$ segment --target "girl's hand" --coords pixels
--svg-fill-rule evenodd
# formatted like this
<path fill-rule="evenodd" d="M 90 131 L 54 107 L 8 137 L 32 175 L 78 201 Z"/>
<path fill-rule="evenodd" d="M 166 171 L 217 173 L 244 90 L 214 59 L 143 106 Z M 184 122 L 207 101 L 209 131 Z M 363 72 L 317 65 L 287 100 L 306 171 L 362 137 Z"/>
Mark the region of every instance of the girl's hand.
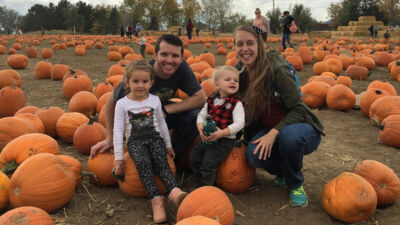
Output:
<path fill-rule="evenodd" d="M 253 153 L 253 154 L 257 154 L 258 151 L 260 151 L 259 153 L 259 157 L 260 161 L 261 159 L 265 160 L 271 156 L 272 148 L 276 139 L 276 138 L 279 133 L 279 131 L 273 128 L 268 133 L 254 141 L 253 144 L 257 144 L 257 145 Z"/>
<path fill-rule="evenodd" d="M 170 155 L 172 158 L 173 160 L 175 157 L 175 153 L 172 147 L 168 148 L 166 148 L 168 155 Z"/>
<path fill-rule="evenodd" d="M 204 135 L 204 127 L 203 123 L 197 123 L 197 127 L 199 134 L 200 137 L 202 142 L 206 142 L 207 137 Z"/>
<path fill-rule="evenodd" d="M 214 132 L 207 137 L 206 141 L 210 142 L 214 142 L 223 137 L 228 136 L 226 129 L 227 129 L 228 129 L 228 133 L 229 132 L 229 128 L 225 128 L 224 130 L 222 130 L 217 127 L 217 131 Z"/>
<path fill-rule="evenodd" d="M 114 164 L 115 174 L 118 175 L 124 174 L 125 168 L 125 161 L 123 160 L 114 160 Z"/>

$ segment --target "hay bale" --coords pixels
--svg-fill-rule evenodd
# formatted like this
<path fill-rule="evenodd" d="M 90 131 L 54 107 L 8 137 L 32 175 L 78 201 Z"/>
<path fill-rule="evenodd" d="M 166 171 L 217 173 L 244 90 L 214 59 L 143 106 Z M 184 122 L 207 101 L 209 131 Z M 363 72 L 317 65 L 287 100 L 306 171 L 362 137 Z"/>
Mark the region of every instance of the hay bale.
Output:
<path fill-rule="evenodd" d="M 352 26 L 351 29 L 352 27 L 352 31 L 369 31 L 369 26 Z"/>
<path fill-rule="evenodd" d="M 366 22 L 367 21 L 376 21 L 376 17 L 374 16 L 360 16 L 358 19 L 358 21 Z"/>

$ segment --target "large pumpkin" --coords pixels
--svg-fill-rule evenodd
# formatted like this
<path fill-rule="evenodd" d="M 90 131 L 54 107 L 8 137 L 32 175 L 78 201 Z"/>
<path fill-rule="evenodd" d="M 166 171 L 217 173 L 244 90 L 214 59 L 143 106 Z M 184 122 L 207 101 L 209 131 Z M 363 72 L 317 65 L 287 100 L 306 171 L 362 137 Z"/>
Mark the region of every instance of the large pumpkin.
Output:
<path fill-rule="evenodd" d="M 375 190 L 377 195 L 378 206 L 383 206 L 391 204 L 395 202 L 399 198 L 400 194 L 400 181 L 396 173 L 392 169 L 385 165 L 377 161 L 373 160 L 365 160 L 359 163 L 353 168 L 353 172 L 361 176 L 367 180 L 371 184 Z"/>
<path fill-rule="evenodd" d="M 17 111 L 14 115 L 15 116 L 20 115 L 18 114 L 30 113 L 34 114 L 41 108 L 39 108 L 35 106 L 26 106 L 22 108 Z"/>
<path fill-rule="evenodd" d="M 86 91 L 79 91 L 72 96 L 69 102 L 69 111 L 72 112 L 79 112 L 87 116 L 87 117 L 94 116 L 96 113 L 96 108 L 98 99 L 97 98 L 92 92 Z"/>
<path fill-rule="evenodd" d="M 31 133 L 29 134 L 25 134 L 14 139 L 6 145 L 3 149 L 0 154 L 0 168 L 4 168 L 3 171 L 7 174 L 13 173 L 17 166 L 21 164 L 27 159 L 32 156 L 37 154 L 42 153 L 60 154 L 60 149 L 57 141 L 51 137 L 45 134 L 37 133 Z"/>
<path fill-rule="evenodd" d="M 85 91 L 92 92 L 93 87 L 91 79 L 87 76 L 86 75 L 82 75 L 80 76 L 76 76 L 69 78 L 67 78 L 64 82 L 62 86 L 62 90 L 65 98 L 67 99 L 71 99 L 73 95 L 80 91 Z"/>
<path fill-rule="evenodd" d="M 367 80 L 368 74 L 369 76 L 369 71 L 366 67 L 357 65 L 350 65 L 346 70 L 345 75 L 355 80 Z"/>
<path fill-rule="evenodd" d="M 200 216 L 194 216 L 186 218 L 182 220 L 175 224 L 176 225 L 220 225 L 220 223 L 214 219 L 209 218 L 204 216 L 198 215 Z"/>
<path fill-rule="evenodd" d="M 54 64 L 51 70 L 51 78 L 54 80 L 63 80 L 64 75 L 69 72 L 69 67 L 67 65 L 61 64 Z"/>
<path fill-rule="evenodd" d="M 10 56 L 9 56 L 7 60 L 7 65 L 13 69 L 23 69 L 27 67 L 29 62 L 29 58 L 27 56 L 18 54 L 14 54 Z"/>
<path fill-rule="evenodd" d="M 47 79 L 51 78 L 52 63 L 51 63 L 47 61 L 39 61 L 35 66 L 35 74 L 37 79 Z"/>
<path fill-rule="evenodd" d="M 369 115 L 371 121 L 374 125 L 378 125 L 381 124 L 384 119 L 390 115 L 393 115 L 400 114 L 400 96 L 384 96 L 374 101 L 371 105 Z"/>
<path fill-rule="evenodd" d="M 113 89 L 114 89 L 112 85 L 106 82 L 102 82 L 97 85 L 95 89 L 94 94 L 97 98 L 98 99 L 100 99 L 102 95 L 103 95 L 108 92 L 113 91 Z"/>
<path fill-rule="evenodd" d="M 396 90 L 392 84 L 388 82 L 378 81 L 380 80 L 374 80 L 368 85 L 367 89 L 372 88 L 377 88 L 383 90 L 384 90 L 389 93 L 388 94 L 396 96 L 397 95 L 397 91 Z"/>
<path fill-rule="evenodd" d="M 355 105 L 356 99 L 355 93 L 349 88 L 347 86 L 340 84 L 331 87 L 327 93 L 326 100 L 326 104 L 327 104 L 329 108 L 342 111 L 346 111 L 350 109 Z"/>
<path fill-rule="evenodd" d="M 371 105 L 374 101 L 380 98 L 385 96 L 389 96 L 390 94 L 384 90 L 379 89 L 375 88 L 368 88 L 362 95 L 360 102 L 360 105 L 362 113 L 366 116 L 369 116 L 369 113 Z"/>
<path fill-rule="evenodd" d="M 375 190 L 369 182 L 362 177 L 354 173 L 345 172 L 340 175 L 329 182 L 324 186 L 322 198 L 322 205 L 328 214 L 341 221 L 348 223 L 356 223 L 370 218 L 375 212 L 377 204 L 377 196 Z"/>
<path fill-rule="evenodd" d="M 124 158 L 126 164 L 125 173 L 125 179 L 124 181 L 118 180 L 118 182 L 119 186 L 126 195 L 136 197 L 145 197 L 146 195 L 144 188 L 141 182 L 134 162 L 130 156 L 129 153 L 125 153 Z M 166 189 L 157 176 L 155 176 L 155 179 L 160 193 L 165 194 L 167 190 Z M 173 174 L 175 177 L 176 171 L 175 166 L 173 160 L 167 155 L 169 167 L 170 167 Z"/>
<path fill-rule="evenodd" d="M 324 106 L 325 105 L 325 101 L 328 89 L 324 86 L 323 82 L 319 81 L 313 81 L 313 82 L 305 84 L 302 89 L 302 95 L 303 93 L 302 99 L 305 104 L 311 108 L 320 108 Z"/>
<path fill-rule="evenodd" d="M 105 153 L 98 154 L 93 158 L 89 158 L 87 164 L 88 171 L 91 172 L 95 173 L 96 177 L 94 180 L 95 183 L 101 186 L 112 186 L 117 184 L 117 179 L 113 176 L 112 175 L 112 170 L 114 166 L 114 156 L 111 152 L 107 152 Z"/>
<path fill-rule="evenodd" d="M 210 186 L 205 186 L 196 189 L 187 195 L 185 199 L 182 202 L 178 209 L 177 216 L 177 222 L 189 217 L 200 215 L 214 219 L 214 218 L 218 217 L 219 221 L 222 225 L 232 225 L 234 220 L 234 209 L 231 202 L 227 196 L 223 191 L 216 187 Z"/>
<path fill-rule="evenodd" d="M 24 93 L 20 88 L 13 85 L 14 86 L 9 86 L 3 87 L 0 91 L 0 116 L 12 116 L 20 109 L 24 107 L 26 100 L 24 96 Z"/>
<path fill-rule="evenodd" d="M 22 119 L 31 124 L 34 126 L 37 133 L 44 133 L 44 125 L 40 118 L 35 114 L 31 113 L 19 113 L 19 114 L 14 116 L 14 117 Z"/>
<path fill-rule="evenodd" d="M 20 74 L 15 70 L 11 69 L 7 69 L 5 70 L 0 70 L 0 89 L 1 89 L 6 86 L 15 85 L 20 88 L 22 81 Z"/>
<path fill-rule="evenodd" d="M 9 192 L 10 202 L 13 207 L 30 206 L 34 206 L 42 209 L 49 213 L 56 211 L 65 205 L 72 197 L 75 187 L 75 175 L 68 167 L 66 163 L 60 158 L 54 155 L 46 153 L 42 153 L 29 158 L 24 163 L 20 165 L 11 178 Z"/>
<path fill-rule="evenodd" d="M 51 218 L 49 214 L 45 211 L 39 208 L 31 206 L 27 206 L 23 207 L 19 207 L 11 210 L 3 214 L 0 218 L 0 224 L 7 225 L 54 225 L 54 223 Z"/>
<path fill-rule="evenodd" d="M 243 146 L 234 147 L 231 151 L 227 158 L 221 164 L 218 169 L 216 182 L 219 187 L 224 190 L 236 194 L 245 192 L 252 185 L 255 175 L 255 168 L 251 167 L 247 162 L 245 153 L 246 151 L 246 145 L 241 145 Z"/>
<path fill-rule="evenodd" d="M 80 185 L 82 181 L 82 166 L 81 162 L 74 158 L 70 156 L 66 155 L 58 155 L 58 157 L 62 159 L 67 165 L 71 171 L 73 171 L 74 174 L 76 179 L 76 183 L 75 187 L 78 188 Z"/>
<path fill-rule="evenodd" d="M 89 120 L 84 114 L 76 112 L 67 112 L 62 115 L 61 115 L 57 121 L 56 126 L 57 135 L 64 141 L 68 143 L 72 143 L 73 141 L 73 136 L 77 128 L 81 125 L 88 122 Z"/>
<path fill-rule="evenodd" d="M 395 147 L 400 148 L 400 114 L 395 114 L 397 115 L 391 115 L 387 117 L 383 120 L 382 124 L 379 128 L 381 129 L 380 134 L 380 140 L 384 143 L 391 146 Z"/>
<path fill-rule="evenodd" d="M 19 118 L 11 117 L 5 117 L 0 119 L 0 151 L 11 141 L 16 138 L 24 134 L 33 133 L 37 130 L 29 123 Z"/>
<path fill-rule="evenodd" d="M 95 122 L 93 122 L 93 118 L 90 118 L 88 122 L 81 125 L 77 128 L 73 135 L 73 143 L 76 149 L 83 154 L 88 155 L 90 154 L 90 148 L 95 144 L 106 139 L 107 135 L 107 132 L 105 128 L 102 124 Z"/>

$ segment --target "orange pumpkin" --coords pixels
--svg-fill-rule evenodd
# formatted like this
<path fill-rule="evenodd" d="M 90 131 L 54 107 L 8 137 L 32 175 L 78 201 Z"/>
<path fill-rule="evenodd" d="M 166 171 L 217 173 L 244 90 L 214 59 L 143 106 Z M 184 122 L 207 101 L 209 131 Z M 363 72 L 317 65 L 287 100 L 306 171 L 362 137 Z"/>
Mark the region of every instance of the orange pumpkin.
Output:
<path fill-rule="evenodd" d="M 296 55 L 289 55 L 291 56 L 287 56 L 286 59 L 291 65 L 292 63 L 292 65 L 296 71 L 301 71 L 303 68 L 303 62 L 301 57 Z"/>
<path fill-rule="evenodd" d="M 0 168 L 4 168 L 3 171 L 4 173 L 9 174 L 13 173 L 18 165 L 22 164 L 25 160 L 32 156 L 37 154 L 42 153 L 60 154 L 60 149 L 57 141 L 51 137 L 47 135 L 38 133 L 28 133 L 30 134 L 25 134 L 18 137 L 9 142 L 3 149 L 0 154 Z"/>
<path fill-rule="evenodd" d="M 81 91 L 85 91 L 92 92 L 92 90 L 93 88 L 91 79 L 87 76 L 85 75 L 81 75 L 83 76 L 76 76 L 66 79 L 62 86 L 62 90 L 65 98 L 67 99 L 71 99 L 73 95 Z"/>
<path fill-rule="evenodd" d="M 340 60 L 341 59 L 330 58 L 326 60 L 324 60 L 328 63 L 329 67 L 329 72 L 334 72 L 332 73 L 338 74 L 342 72 L 343 68 L 342 64 Z"/>
<path fill-rule="evenodd" d="M 97 185 L 104 186 L 112 186 L 117 184 L 117 180 L 113 175 L 112 177 L 112 172 L 111 172 L 114 166 L 114 156 L 113 154 L 109 152 L 105 152 L 105 153 L 98 154 L 93 158 L 89 158 L 87 163 L 87 167 L 89 172 L 93 172 L 96 176 L 96 178 L 94 181 Z"/>
<path fill-rule="evenodd" d="M 213 93 L 216 91 L 216 86 L 215 88 L 214 81 L 212 79 L 208 79 L 206 80 L 202 82 L 201 81 L 201 86 L 203 90 L 205 93 L 206 97 L 208 97 Z"/>
<path fill-rule="evenodd" d="M 345 172 L 340 175 L 329 182 L 324 186 L 322 198 L 322 205 L 326 212 L 338 220 L 348 223 L 354 223 L 369 219 L 375 212 L 377 204 L 377 196 L 375 190 L 369 182 L 362 177 L 354 173 Z"/>
<path fill-rule="evenodd" d="M 101 110 L 105 105 L 110 94 L 114 92 L 110 91 L 104 94 L 98 99 L 96 107 L 96 112 L 99 113 L 100 113 Z"/>
<path fill-rule="evenodd" d="M 319 81 L 313 81 L 313 82 L 305 84 L 302 89 L 302 95 L 303 93 L 302 99 L 305 104 L 311 108 L 320 108 L 324 106 L 325 105 L 325 101 L 328 90 L 323 84 L 323 82 Z"/>
<path fill-rule="evenodd" d="M 9 204 L 9 199 L 8 195 L 9 189 L 9 185 L 10 181 L 7 175 L 2 172 L 0 172 L 0 210 L 2 211 L 8 208 Z M 0 222 L 1 222 L 1 216 L 0 218 Z M 5 223 L 0 223 L 2 224 L 4 224 Z"/>
<path fill-rule="evenodd" d="M 246 153 L 246 145 L 242 145 L 233 148 L 230 153 L 224 161 L 220 165 L 217 172 L 217 177 L 216 182 L 219 187 L 224 190 L 236 194 L 245 192 L 252 185 L 255 175 L 255 168 L 251 167 L 247 162 L 245 153 Z"/>
<path fill-rule="evenodd" d="M 122 59 L 122 56 L 119 52 L 113 51 L 109 52 L 108 52 L 107 56 L 110 61 L 118 61 Z"/>
<path fill-rule="evenodd" d="M 27 46 L 24 51 L 24 55 L 25 55 L 29 58 L 36 58 L 37 56 L 37 52 L 35 47 L 33 46 Z"/>
<path fill-rule="evenodd" d="M 397 175 L 392 169 L 385 165 L 377 161 L 373 160 L 363 160 L 362 162 L 357 164 L 353 169 L 353 172 L 361 176 L 367 180 L 371 184 L 375 190 L 377 195 L 378 206 L 385 206 L 394 203 L 400 196 L 400 181 Z"/>
<path fill-rule="evenodd" d="M 395 61 L 394 65 L 391 67 L 390 72 L 391 76 L 393 80 L 398 80 L 398 78 L 400 74 L 400 61 Z"/>
<path fill-rule="evenodd" d="M 94 94 L 97 98 L 98 99 L 100 99 L 102 95 L 111 91 L 113 91 L 114 87 L 113 89 L 112 85 L 106 82 L 102 82 L 98 84 L 95 89 Z"/>
<path fill-rule="evenodd" d="M 44 133 L 50 136 L 55 138 L 57 137 L 56 124 L 57 120 L 64 114 L 64 110 L 58 107 L 51 107 L 49 108 L 43 108 L 38 110 L 35 114 L 40 118 L 44 125 Z"/>
<path fill-rule="evenodd" d="M 49 48 L 43 48 L 41 54 L 42 58 L 45 59 L 51 58 L 53 54 L 53 51 Z"/>
<path fill-rule="evenodd" d="M 66 163 L 60 158 L 54 155 L 46 153 L 42 153 L 31 157 L 18 167 L 11 179 L 9 192 L 10 202 L 13 207 L 30 206 L 34 206 L 42 209 L 49 213 L 56 211 L 65 205 L 72 197 L 75 187 L 75 175 L 68 167 Z"/>
<path fill-rule="evenodd" d="M 360 105 L 362 113 L 366 116 L 369 116 L 370 108 L 374 101 L 382 97 L 391 95 L 386 91 L 381 89 L 373 88 L 368 88 L 362 95 L 362 96 L 360 100 Z"/>
<path fill-rule="evenodd" d="M 26 100 L 24 96 L 24 93 L 20 88 L 13 85 L 14 86 L 9 86 L 3 87 L 0 91 L 0 116 L 12 116 L 20 109 L 24 107 Z"/>
<path fill-rule="evenodd" d="M 330 88 L 327 93 L 326 100 L 328 107 L 335 110 L 346 111 L 350 109 L 355 105 L 356 99 L 355 93 L 349 88 L 346 86 L 339 84 Z"/>
<path fill-rule="evenodd" d="M 210 66 L 214 68 L 215 66 L 215 57 L 212 53 L 208 52 L 207 52 L 200 54 L 200 61 L 206 61 Z"/>
<path fill-rule="evenodd" d="M 34 114 L 41 108 L 39 108 L 35 106 L 26 106 L 22 108 L 17 111 L 14 115 L 14 116 L 24 113 L 30 113 Z"/>
<path fill-rule="evenodd" d="M 3 87 L 8 86 L 14 85 L 20 88 L 22 81 L 20 74 L 16 71 L 12 69 L 8 69 L 4 70 L 1 70 L 0 73 L 0 91 Z"/>
<path fill-rule="evenodd" d="M 46 79 L 51 78 L 52 63 L 44 61 L 40 61 L 36 64 L 35 69 L 35 74 L 37 79 Z"/>
<path fill-rule="evenodd" d="M 336 83 L 338 84 L 342 84 L 350 88 L 352 87 L 352 79 L 350 77 L 344 76 L 340 76 L 336 79 Z"/>
<path fill-rule="evenodd" d="M 206 70 L 212 68 L 207 62 L 203 61 L 200 62 L 191 64 L 190 66 L 193 72 L 197 72 L 201 74 Z"/>
<path fill-rule="evenodd" d="M 323 73 L 324 72 L 329 72 L 329 64 L 326 62 L 324 61 L 320 61 L 322 62 L 318 62 L 314 64 L 313 69 L 314 74 L 319 75 Z"/>
<path fill-rule="evenodd" d="M 13 69 L 23 69 L 27 67 L 29 62 L 29 58 L 27 56 L 19 54 L 13 54 L 7 58 L 7 62 L 8 66 L 12 68 Z"/>
<path fill-rule="evenodd" d="M 302 60 L 304 64 L 308 64 L 312 63 L 312 56 L 310 47 L 304 46 L 302 46 L 298 48 L 298 50 L 297 54 Z"/>
<path fill-rule="evenodd" d="M 384 90 L 390 95 L 396 96 L 397 94 L 396 90 L 393 85 L 388 82 L 384 82 L 377 80 L 375 80 L 369 84 L 367 88 L 367 89 L 371 88 L 375 88 L 379 89 Z"/>
<path fill-rule="evenodd" d="M 10 210 L 3 214 L 0 218 L 0 224 L 9 225 L 32 225 L 36 224 L 45 225 L 54 225 L 54 223 L 49 214 L 45 211 L 39 208 L 31 206 L 27 206 L 23 207 L 20 207 Z"/>
<path fill-rule="evenodd" d="M 368 57 L 364 56 L 360 57 L 359 57 L 355 59 L 356 65 L 365 67 L 369 70 L 372 70 L 375 66 L 376 65 L 374 60 Z"/>
<path fill-rule="evenodd" d="M 377 65 L 382 66 L 388 66 L 389 63 L 395 60 L 396 57 L 390 53 L 385 51 L 384 51 L 377 53 L 376 61 Z"/>
<path fill-rule="evenodd" d="M 81 125 L 88 122 L 89 120 L 84 114 L 77 112 L 67 112 L 63 114 L 62 114 L 57 121 L 56 126 L 57 135 L 64 141 L 68 143 L 72 143 L 73 141 L 73 136 L 77 128 Z"/>
<path fill-rule="evenodd" d="M 124 75 L 126 68 L 125 66 L 122 66 L 118 64 L 113 64 L 115 65 L 112 65 L 109 69 L 107 73 L 107 76 L 110 77 L 116 75 Z"/>
<path fill-rule="evenodd" d="M 234 209 L 231 202 L 227 196 L 223 191 L 218 188 L 211 186 L 204 186 L 197 189 L 188 194 L 181 204 L 178 209 L 177 216 L 177 222 L 189 217 L 200 215 L 211 218 L 218 218 L 221 225 L 232 225 L 234 220 Z"/>
<path fill-rule="evenodd" d="M 61 64 L 54 64 L 52 68 L 50 73 L 50 77 L 54 80 L 63 80 L 65 74 L 69 72 L 69 67 L 67 65 Z"/>
<path fill-rule="evenodd" d="M 92 92 L 86 91 L 80 91 L 75 94 L 72 97 L 69 102 L 69 111 L 72 112 L 79 112 L 89 117 L 90 115 L 94 116 L 96 114 L 97 98 Z"/>
<path fill-rule="evenodd" d="M 95 122 L 93 122 L 93 118 L 90 118 L 88 122 L 79 126 L 76 130 L 73 135 L 73 143 L 76 149 L 83 154 L 88 155 L 90 154 L 90 148 L 95 144 L 106 139 L 107 135 L 107 132 L 104 126 L 99 123 Z"/>
<path fill-rule="evenodd" d="M 400 114 L 400 96 L 384 96 L 374 101 L 371 105 L 370 109 L 369 116 L 373 125 L 378 126 L 380 125 L 385 118 L 391 115 L 393 115 Z"/>
<path fill-rule="evenodd" d="M 134 162 L 130 156 L 128 152 L 124 154 L 124 159 L 126 164 L 125 173 L 125 179 L 124 181 L 118 180 L 118 182 L 119 186 L 124 193 L 129 196 L 138 197 L 145 197 L 146 195 L 144 188 L 141 182 Z M 162 184 L 158 177 L 155 174 L 154 178 L 155 176 L 156 183 L 161 194 L 162 194 L 166 193 L 166 189 Z M 176 171 L 175 166 L 173 161 L 171 157 L 167 155 L 169 167 L 170 167 L 173 174 L 175 177 Z"/>

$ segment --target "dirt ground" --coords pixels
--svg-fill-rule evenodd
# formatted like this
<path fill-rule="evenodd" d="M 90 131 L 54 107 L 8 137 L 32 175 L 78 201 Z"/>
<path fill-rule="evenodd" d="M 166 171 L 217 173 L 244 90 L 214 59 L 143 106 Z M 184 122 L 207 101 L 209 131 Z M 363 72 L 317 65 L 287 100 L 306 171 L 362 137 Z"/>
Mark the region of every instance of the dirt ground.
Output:
<path fill-rule="evenodd" d="M 370 123 L 368 118 L 362 115 L 361 110 L 351 110 L 347 112 L 334 111 L 327 108 L 313 111 L 321 120 L 324 125 L 326 134 L 318 150 L 304 158 L 304 171 L 305 181 L 304 186 L 309 198 L 309 205 L 304 208 L 293 208 L 288 205 L 288 191 L 276 186 L 271 182 L 273 177 L 264 171 L 258 170 L 252 187 L 245 193 L 236 195 L 227 193 L 235 209 L 235 225 L 325 225 L 342 224 L 328 215 L 321 206 L 321 197 L 324 184 L 345 171 L 351 171 L 355 163 L 367 159 L 374 159 L 386 164 L 400 176 L 400 150 L 383 144 L 379 139 L 379 130 Z M 93 184 L 86 177 L 81 187 L 77 189 L 71 201 L 63 208 L 51 215 L 56 224 L 66 224 L 143 225 L 151 223 L 151 206 L 149 201 L 143 198 L 134 198 L 126 196 L 118 187 L 100 187 Z M 68 111 L 68 103 L 62 93 L 62 81 L 44 80 L 36 80 L 34 73 L 35 64 L 42 58 L 31 59 L 27 68 L 19 71 L 23 79 L 22 87 L 27 100 L 26 105 L 33 105 L 39 107 L 58 106 Z M 108 69 L 114 62 L 108 61 L 106 56 L 108 47 L 106 44 L 104 50 L 95 49 L 87 50 L 85 57 L 74 56 L 74 47 L 54 52 L 49 62 L 66 64 L 75 69 L 80 68 L 89 74 L 95 86 L 106 79 Z M 400 224 L 400 202 L 383 209 L 378 209 L 372 218 L 358 224 L 373 225 L 391 225 Z M 400 83 L 391 80 L 386 67 L 376 67 L 367 81 L 353 81 L 353 91 L 358 93 L 365 89 L 371 81 L 377 79 L 391 82 L 400 94 Z M 63 154 L 70 155 L 80 160 L 86 169 L 87 157 L 81 154 L 71 145 L 58 140 Z M 306 66 L 298 74 L 301 84 L 305 83 L 312 74 L 312 64 Z M 176 209 L 170 202 L 167 206 L 171 225 L 175 223 Z M 203 44 L 193 44 L 188 47 L 194 55 L 199 55 L 203 50 Z M 8 68 L 6 61 L 8 55 L 0 55 L 0 70 Z M 191 173 L 185 172 L 182 187 L 187 190 L 191 183 L 187 178 Z M 39 56 L 42 48 L 49 47 L 49 39 L 37 46 Z M 225 63 L 225 56 L 216 56 L 217 66 Z M 114 209 L 113 216 L 109 217 L 105 212 L 109 209 Z M 131 44 L 135 52 L 139 52 L 138 46 Z M 213 44 L 212 52 L 216 53 L 216 46 Z M 22 54 L 25 46 L 17 52 Z M 152 59 L 149 54 L 146 59 Z M 7 49 L 12 45 L 11 41 Z M 180 172 L 179 177 L 184 176 Z"/>

